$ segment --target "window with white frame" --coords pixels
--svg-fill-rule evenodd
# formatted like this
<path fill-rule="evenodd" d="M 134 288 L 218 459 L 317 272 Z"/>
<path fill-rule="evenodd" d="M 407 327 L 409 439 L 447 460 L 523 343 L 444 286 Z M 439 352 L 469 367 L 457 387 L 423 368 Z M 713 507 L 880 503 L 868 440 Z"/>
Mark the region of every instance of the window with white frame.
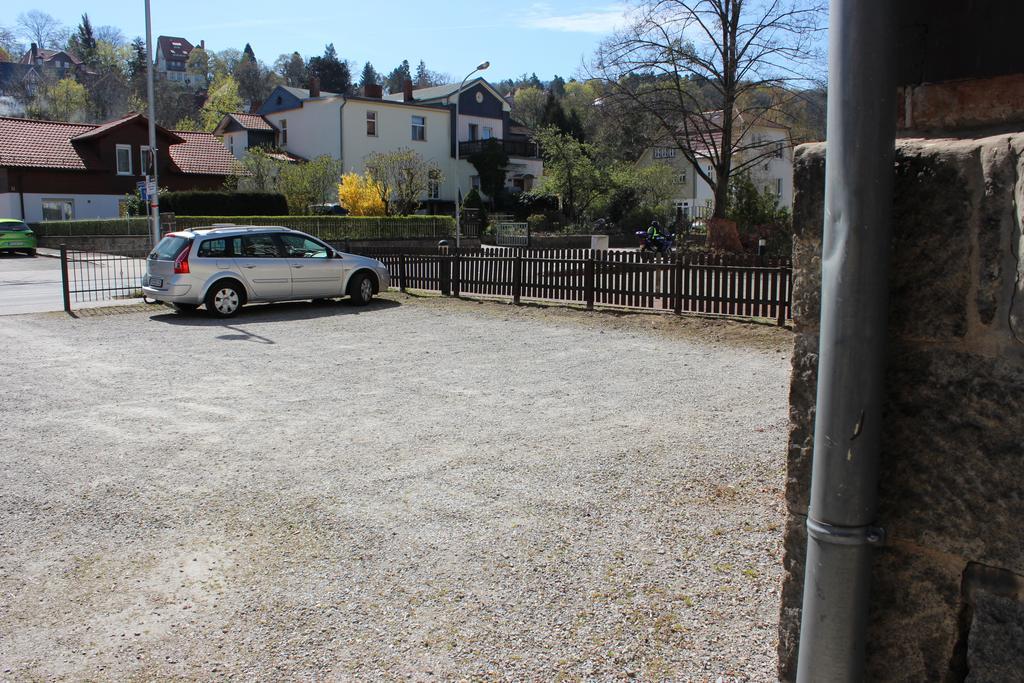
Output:
<path fill-rule="evenodd" d="M 783 182 L 782 178 L 776 178 L 776 196 L 781 199 L 783 192 Z"/>
<path fill-rule="evenodd" d="M 493 138 L 493 127 L 484 126 L 482 130 L 482 140 L 488 140 Z"/>
<path fill-rule="evenodd" d="M 784 141 L 777 141 L 775 144 L 774 156 L 779 159 L 783 158 L 784 145 Z"/>
<path fill-rule="evenodd" d="M 425 117 L 421 116 L 411 116 L 411 139 L 414 141 L 425 141 Z"/>
<path fill-rule="evenodd" d="M 435 200 L 440 199 L 440 193 L 441 175 L 439 170 L 435 169 L 431 169 L 428 173 L 428 189 L 427 193 L 428 199 Z"/>
<path fill-rule="evenodd" d="M 45 198 L 41 200 L 42 210 L 42 217 L 44 221 L 61 220 L 74 220 L 74 199 L 65 199 Z"/>
<path fill-rule="evenodd" d="M 688 180 L 688 173 L 686 168 L 681 168 L 683 169 L 679 169 L 678 178 L 678 182 L 681 184 L 686 184 Z"/>
<path fill-rule="evenodd" d="M 676 149 L 667 147 L 655 147 L 653 150 L 653 159 L 659 159 L 674 158 L 676 155 Z"/>
<path fill-rule="evenodd" d="M 280 142 L 281 146 L 286 146 L 287 144 L 288 133 L 287 128 L 287 123 L 286 119 L 281 119 L 279 123 L 280 123 Z"/>
<path fill-rule="evenodd" d="M 118 175 L 132 175 L 132 149 L 131 145 L 123 145 L 119 144 L 115 146 L 116 158 L 116 167 Z"/>
<path fill-rule="evenodd" d="M 147 146 L 140 146 L 140 160 L 139 175 L 152 175 L 150 148 Z"/>
<path fill-rule="evenodd" d="M 366 111 L 366 136 L 377 137 L 377 111 Z"/>
<path fill-rule="evenodd" d="M 235 136 L 231 135 L 226 136 L 227 142 L 227 146 L 230 152 L 234 155 L 234 137 Z"/>
<path fill-rule="evenodd" d="M 468 126 L 468 141 L 476 141 L 479 137 L 478 131 L 479 129 L 478 124 L 470 123 Z"/>

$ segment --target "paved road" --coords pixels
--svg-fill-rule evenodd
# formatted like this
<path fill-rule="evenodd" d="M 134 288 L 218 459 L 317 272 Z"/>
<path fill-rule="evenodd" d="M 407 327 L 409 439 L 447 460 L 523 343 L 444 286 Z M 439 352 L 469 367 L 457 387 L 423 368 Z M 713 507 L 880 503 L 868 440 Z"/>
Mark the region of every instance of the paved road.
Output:
<path fill-rule="evenodd" d="M 0 315 L 6 315 L 63 310 L 60 263 L 54 250 L 40 250 L 40 255 L 33 258 L 22 255 L 0 254 Z M 116 299 L 87 302 L 73 302 L 73 308 L 82 308 L 113 305 L 125 303 L 137 303 L 137 299 L 126 300 Z"/>

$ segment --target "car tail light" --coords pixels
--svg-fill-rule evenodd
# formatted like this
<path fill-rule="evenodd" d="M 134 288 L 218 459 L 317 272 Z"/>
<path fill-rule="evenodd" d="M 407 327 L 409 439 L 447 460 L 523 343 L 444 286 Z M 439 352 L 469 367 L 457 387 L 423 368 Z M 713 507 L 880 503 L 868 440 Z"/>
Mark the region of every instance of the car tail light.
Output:
<path fill-rule="evenodd" d="M 173 272 L 176 274 L 186 274 L 190 273 L 188 258 L 188 256 L 190 249 L 190 244 L 178 255 L 174 262 L 174 268 Z"/>

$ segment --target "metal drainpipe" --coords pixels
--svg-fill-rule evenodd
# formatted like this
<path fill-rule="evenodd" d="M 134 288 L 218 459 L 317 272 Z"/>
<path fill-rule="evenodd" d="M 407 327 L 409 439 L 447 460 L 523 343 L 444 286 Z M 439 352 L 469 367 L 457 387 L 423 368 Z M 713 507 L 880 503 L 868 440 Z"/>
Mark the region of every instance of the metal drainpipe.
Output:
<path fill-rule="evenodd" d="M 807 521 L 808 539 L 797 677 L 798 682 L 826 681 L 833 683 L 860 681 L 863 677 L 873 546 L 883 540 L 883 532 L 875 526 L 888 297 L 888 272 L 896 108 L 893 8 L 888 0 L 832 0 L 830 11 L 829 86 L 819 365 L 811 493 Z"/>

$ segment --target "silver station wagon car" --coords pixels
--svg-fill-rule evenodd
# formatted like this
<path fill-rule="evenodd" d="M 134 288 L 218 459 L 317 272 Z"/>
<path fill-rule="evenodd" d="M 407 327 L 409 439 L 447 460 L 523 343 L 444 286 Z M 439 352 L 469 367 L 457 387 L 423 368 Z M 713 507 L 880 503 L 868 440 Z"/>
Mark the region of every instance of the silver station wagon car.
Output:
<path fill-rule="evenodd" d="M 203 304 L 211 315 L 222 317 L 233 316 L 245 303 L 335 298 L 348 295 L 356 306 L 370 303 L 374 294 L 389 288 L 389 272 L 383 264 L 375 259 L 340 252 L 314 237 L 284 227 L 215 226 L 171 233 L 162 239 L 148 256 L 146 272 L 142 280 L 142 291 L 146 297 L 173 305 L 180 311 L 191 311 Z"/>

